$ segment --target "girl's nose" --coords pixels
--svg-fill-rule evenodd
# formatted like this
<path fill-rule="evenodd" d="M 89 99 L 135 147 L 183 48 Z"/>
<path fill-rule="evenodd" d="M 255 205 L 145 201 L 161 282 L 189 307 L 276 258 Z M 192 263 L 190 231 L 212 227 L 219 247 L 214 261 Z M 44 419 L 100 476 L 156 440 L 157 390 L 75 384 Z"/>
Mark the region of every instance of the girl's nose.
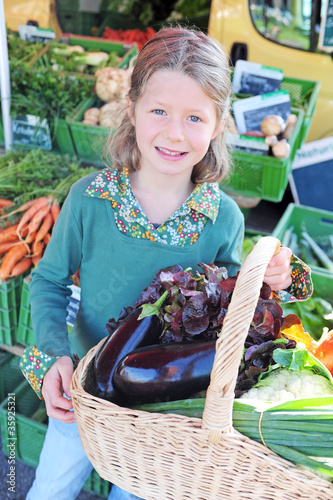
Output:
<path fill-rule="evenodd" d="M 179 142 L 184 140 L 184 129 L 181 120 L 175 118 L 169 120 L 165 130 L 166 136 L 171 142 Z"/>

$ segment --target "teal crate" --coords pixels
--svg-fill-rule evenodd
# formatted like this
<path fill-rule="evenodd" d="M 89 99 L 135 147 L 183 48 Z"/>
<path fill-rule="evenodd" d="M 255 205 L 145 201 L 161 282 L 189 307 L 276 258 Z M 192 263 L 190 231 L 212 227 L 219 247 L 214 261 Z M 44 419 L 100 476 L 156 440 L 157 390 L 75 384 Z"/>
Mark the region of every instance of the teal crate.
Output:
<path fill-rule="evenodd" d="M 39 400 L 25 379 L 12 392 L 15 398 L 15 436 L 10 435 L 10 429 L 8 427 L 8 401 L 13 400 L 6 398 L 0 405 L 0 424 L 3 452 L 5 456 L 9 455 L 8 445 L 12 437 L 15 437 L 15 459 L 31 467 L 37 468 L 41 451 L 43 446 L 47 428 L 47 417 L 45 411 L 45 420 L 41 422 L 32 419 L 33 414 L 39 409 L 43 411 L 45 407 L 44 401 Z M 100 477 L 95 470 L 93 471 L 84 485 L 84 489 L 103 498 L 107 498 L 109 490 L 109 483 Z"/>
<path fill-rule="evenodd" d="M 9 395 L 7 394 L 12 392 L 18 384 L 24 380 L 23 375 L 19 367 L 19 358 L 13 354 L 7 353 L 1 357 L 0 362 L 0 403 Z"/>
<path fill-rule="evenodd" d="M 301 205 L 289 204 L 273 232 L 272 235 L 283 241 L 286 232 L 290 227 L 299 240 L 302 232 L 305 231 L 314 239 L 320 239 L 324 244 L 328 243 L 329 239 L 333 237 L 333 212 L 318 209 Z M 315 291 L 323 298 L 333 303 L 333 273 L 321 267 L 317 266 L 311 265 L 311 274 Z"/>
<path fill-rule="evenodd" d="M 18 326 L 16 332 L 16 342 L 22 344 L 26 346 L 35 345 L 35 336 L 33 330 L 31 316 L 31 309 L 29 299 L 30 295 L 29 291 L 29 287 L 31 279 L 30 275 L 23 279 L 20 304 Z"/>
<path fill-rule="evenodd" d="M 284 195 L 288 182 L 289 176 L 292 170 L 292 164 L 299 146 L 299 135 L 303 124 L 304 112 L 301 110 L 292 110 L 297 116 L 297 122 L 293 134 L 289 140 L 290 148 L 289 158 L 281 159 L 266 155 L 259 155 L 237 151 L 232 151 L 233 171 L 229 179 L 221 182 L 220 186 L 224 191 L 251 197 L 255 197 L 274 202 L 280 202 Z"/>
<path fill-rule="evenodd" d="M 91 107 L 100 107 L 105 103 L 93 97 L 91 97 L 81 103 L 73 117 L 69 122 L 69 124 L 75 147 L 78 156 L 83 162 L 101 166 L 103 166 L 102 155 L 105 145 L 110 134 L 110 129 L 96 125 L 91 125 L 82 123 L 84 112 Z"/>
<path fill-rule="evenodd" d="M 18 324 L 19 309 L 23 279 L 22 275 L 3 282 L 0 286 L 0 344 L 7 345 L 13 345 L 15 342 L 15 336 Z"/>

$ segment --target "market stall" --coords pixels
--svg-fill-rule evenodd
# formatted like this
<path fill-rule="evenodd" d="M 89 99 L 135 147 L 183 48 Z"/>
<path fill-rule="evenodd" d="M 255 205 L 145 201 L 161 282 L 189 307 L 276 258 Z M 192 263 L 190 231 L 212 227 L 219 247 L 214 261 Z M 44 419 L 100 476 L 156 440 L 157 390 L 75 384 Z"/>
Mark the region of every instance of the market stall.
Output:
<path fill-rule="evenodd" d="M 95 468 L 85 485 L 85 490 L 106 499 L 112 482 L 124 484 L 135 493 L 153 498 L 157 483 L 163 492 L 163 500 L 183 498 L 190 485 L 179 479 L 178 490 L 170 491 L 163 478 L 172 475 L 170 456 L 176 455 L 185 468 L 198 466 L 198 476 L 213 492 L 204 499 L 229 498 L 227 490 L 219 491 L 215 476 L 193 462 L 194 448 L 213 447 L 203 459 L 208 461 L 215 455 L 211 469 L 226 469 L 228 464 L 219 462 L 221 449 L 231 463 L 238 452 L 258 456 L 258 468 L 266 467 L 268 476 L 276 466 L 284 476 L 285 498 L 299 498 L 303 487 L 314 486 L 305 498 L 316 500 L 320 490 L 324 498 L 332 498 L 332 451 L 326 449 L 324 429 L 319 428 L 325 418 L 331 427 L 333 400 L 332 355 L 333 307 L 333 212 L 290 202 L 271 231 L 246 227 L 242 258 L 243 265 L 240 282 L 234 294 L 236 279 L 218 275 L 216 270 L 206 267 L 200 277 L 187 276 L 186 283 L 197 281 L 189 294 L 183 282 L 176 291 L 189 301 L 192 296 L 202 297 L 213 273 L 227 298 L 224 309 L 239 315 L 243 308 L 249 262 L 258 261 L 255 294 L 270 305 L 259 311 L 257 301 L 250 297 L 243 328 L 244 337 L 234 353 L 234 379 L 243 360 L 242 355 L 245 337 L 255 318 L 260 331 L 270 332 L 270 363 L 259 368 L 268 374 L 278 366 L 293 371 L 299 360 L 293 357 L 284 366 L 281 353 L 274 360 L 272 351 L 281 344 L 296 351 L 296 343 L 302 343 L 303 369 L 322 377 L 328 392 L 320 399 L 318 395 L 296 396 L 298 403 L 289 402 L 276 407 L 270 404 L 263 410 L 245 403 L 236 397 L 228 395 L 228 416 L 217 430 L 212 424 L 212 416 L 219 403 L 205 393 L 213 373 L 212 393 L 226 359 L 226 342 L 218 342 L 219 348 L 213 368 L 216 338 L 205 384 L 194 391 L 155 404 L 142 387 L 143 400 L 109 403 L 115 428 L 121 415 L 125 424 L 119 431 L 127 440 L 127 427 L 144 427 L 145 418 L 153 423 L 153 435 L 143 437 L 147 444 L 144 471 L 129 473 L 124 469 L 113 473 L 101 463 L 99 450 L 105 437 L 102 432 L 97 436 L 87 434 L 86 450 Z M 0 426 L 4 455 L 8 436 L 8 398 L 10 393 L 16 393 L 15 435 L 17 439 L 16 459 L 32 467 L 37 466 L 47 427 L 45 404 L 36 397 L 19 369 L 18 357 L 35 342 L 30 313 L 29 292 L 31 273 L 45 252 L 62 205 L 73 183 L 85 175 L 101 168 L 106 140 L 119 126 L 122 112 L 125 108 L 130 75 L 142 46 L 166 22 L 195 20 L 198 27 L 208 26 L 207 2 L 197 2 L 203 9 L 184 1 L 175 3 L 173 10 L 157 15 L 155 9 L 146 19 L 139 10 L 134 21 L 129 14 L 109 10 L 93 36 L 75 32 L 62 34 L 51 39 L 27 39 L 7 26 L 6 38 L 11 97 L 10 120 L 6 119 L 5 100 L 1 100 L 0 143 L 2 147 L 0 162 Z M 250 210 L 262 201 L 278 205 L 285 197 L 295 158 L 308 136 L 315 110 L 320 85 L 317 81 L 292 78 L 278 69 L 249 63 L 246 67 L 236 65 L 231 74 L 234 94 L 227 143 L 234 165 L 232 176 L 219 187 L 238 201 L 246 220 Z M 267 259 L 278 243 L 276 237 L 311 267 L 315 293 L 308 301 L 279 306 L 260 288 Z M 72 393 L 82 432 L 86 420 L 95 419 L 93 408 L 99 412 L 101 428 L 110 425 L 107 401 L 85 385 L 89 362 L 96 354 L 97 346 L 80 365 L 73 380 Z M 275 417 L 279 410 L 285 412 L 281 418 L 289 421 L 291 413 L 299 409 L 303 417 L 290 424 L 303 429 L 307 436 L 294 434 L 290 447 L 280 432 L 272 437 L 269 430 L 271 424 L 290 433 Z M 150 440 L 157 440 L 160 433 L 165 433 L 166 446 L 159 465 L 163 473 L 159 479 L 148 474 L 152 467 Z M 73 278 L 67 321 L 70 333 L 80 302 L 80 278 L 78 272 Z M 172 447 L 172 434 L 177 430 L 180 440 L 187 428 L 193 435 L 193 443 L 179 452 Z M 260 485 L 262 497 L 278 498 L 276 480 Z M 320 416 L 315 423 L 321 439 L 315 443 L 312 430 L 306 423 L 312 408 Z M 173 302 L 164 304 L 163 317 L 177 321 Z M 127 459 L 136 463 L 136 447 L 145 445 L 134 435 L 135 446 Z M 239 485 L 239 498 L 249 498 L 249 486 Z M 228 379 L 216 392 L 228 392 L 235 382 Z M 255 378 L 245 377 L 252 387 L 261 387 L 257 371 Z M 112 442 L 112 456 L 128 452 Z M 218 448 L 212 437 L 216 431 L 223 438 Z M 235 326 L 225 327 L 232 344 Z M 286 317 L 298 318 L 296 322 L 283 324 Z M 227 435 L 233 426 L 237 439 Z M 133 475 L 145 483 L 141 489 Z M 178 326 L 186 329 L 177 315 Z M 251 484 L 256 474 L 255 469 L 249 480 Z M 90 28 L 99 18 L 94 15 Z M 192 392 L 204 397 L 191 398 Z M 222 328 L 221 320 L 214 331 Z M 249 416 L 254 425 L 246 424 Z M 258 368 L 253 362 L 252 371 Z"/>

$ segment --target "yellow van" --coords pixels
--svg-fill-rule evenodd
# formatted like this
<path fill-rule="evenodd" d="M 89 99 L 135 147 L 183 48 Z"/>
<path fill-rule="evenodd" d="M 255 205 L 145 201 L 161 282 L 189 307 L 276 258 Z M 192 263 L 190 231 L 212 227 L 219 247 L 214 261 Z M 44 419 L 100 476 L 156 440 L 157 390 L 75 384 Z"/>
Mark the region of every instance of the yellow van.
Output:
<path fill-rule="evenodd" d="M 233 67 L 238 59 L 242 59 L 281 69 L 285 76 L 294 78 L 320 81 L 321 85 L 317 101 L 315 115 L 307 138 L 307 142 L 316 140 L 333 135 L 333 47 L 324 47 L 318 38 L 322 36 L 323 23 L 321 21 L 329 0 L 212 0 L 209 21 L 208 33 L 218 40 L 228 51 Z"/>

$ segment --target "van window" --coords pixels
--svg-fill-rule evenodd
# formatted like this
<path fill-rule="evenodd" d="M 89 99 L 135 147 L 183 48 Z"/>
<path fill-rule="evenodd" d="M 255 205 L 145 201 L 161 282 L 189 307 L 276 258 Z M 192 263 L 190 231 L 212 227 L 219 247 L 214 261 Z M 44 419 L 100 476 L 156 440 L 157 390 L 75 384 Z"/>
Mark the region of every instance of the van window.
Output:
<path fill-rule="evenodd" d="M 321 16 L 325 2 L 321 0 L 249 0 L 250 12 L 253 23 L 258 32 L 266 38 L 274 42 L 293 48 L 313 52 L 318 52 L 317 48 Z"/>

